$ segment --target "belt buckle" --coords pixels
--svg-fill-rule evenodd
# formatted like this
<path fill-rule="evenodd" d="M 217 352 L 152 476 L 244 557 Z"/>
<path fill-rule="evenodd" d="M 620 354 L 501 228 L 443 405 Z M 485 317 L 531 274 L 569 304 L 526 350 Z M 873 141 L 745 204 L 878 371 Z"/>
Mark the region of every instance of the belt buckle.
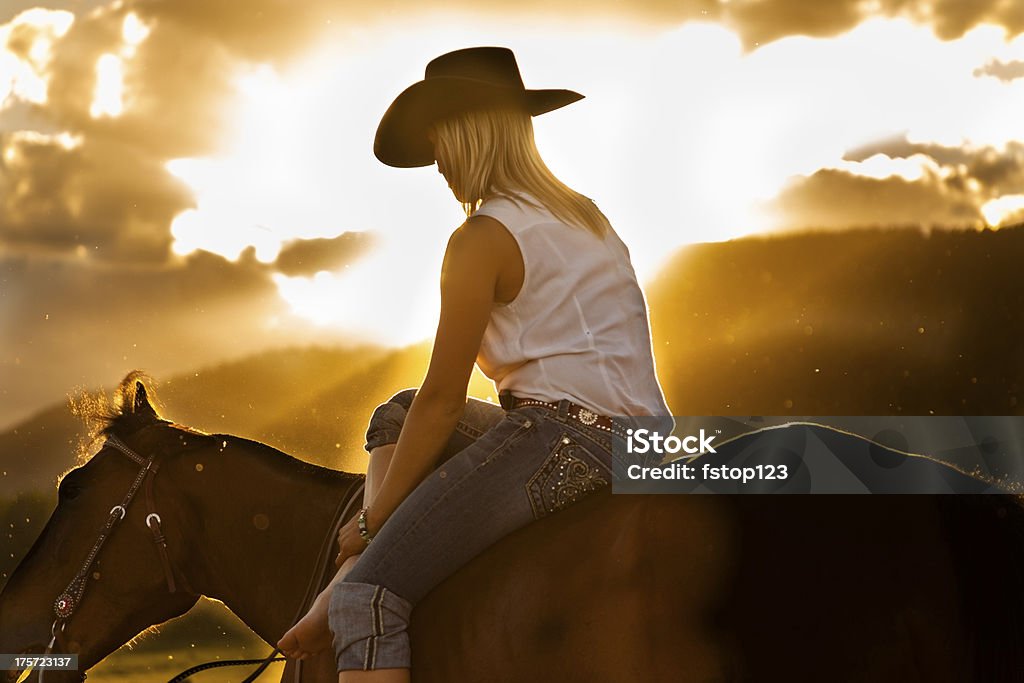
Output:
<path fill-rule="evenodd" d="M 581 407 L 577 414 L 577 419 L 582 423 L 589 426 L 595 424 L 598 419 L 598 415 L 586 408 Z"/>

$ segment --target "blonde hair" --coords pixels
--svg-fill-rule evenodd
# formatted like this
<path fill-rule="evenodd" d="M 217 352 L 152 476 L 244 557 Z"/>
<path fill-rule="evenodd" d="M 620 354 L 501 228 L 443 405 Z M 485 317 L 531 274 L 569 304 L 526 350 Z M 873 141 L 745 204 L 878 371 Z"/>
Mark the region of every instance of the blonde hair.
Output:
<path fill-rule="evenodd" d="M 561 221 L 587 229 L 602 237 L 609 227 L 608 220 L 591 199 L 571 189 L 557 178 L 544 163 L 536 147 L 531 117 L 526 111 L 504 108 L 470 110 L 456 117 L 443 120 L 434 125 L 438 155 L 467 216 L 471 216 L 484 200 L 496 196 L 514 197 L 519 191 L 529 193 Z"/>

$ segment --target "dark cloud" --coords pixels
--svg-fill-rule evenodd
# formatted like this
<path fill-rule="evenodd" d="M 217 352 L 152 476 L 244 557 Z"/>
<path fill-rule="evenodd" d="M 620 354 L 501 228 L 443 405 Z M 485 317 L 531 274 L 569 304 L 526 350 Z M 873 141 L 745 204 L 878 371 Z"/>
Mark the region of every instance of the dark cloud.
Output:
<path fill-rule="evenodd" d="M 978 149 L 909 142 L 904 135 L 897 135 L 847 151 L 843 158 L 849 161 L 863 161 L 877 154 L 883 154 L 895 159 L 923 155 L 934 161 L 942 173 L 928 169 L 920 179 L 910 181 L 898 176 L 881 179 L 860 176 L 843 170 L 823 169 L 810 176 L 795 178 L 769 206 L 786 226 L 835 228 L 859 225 L 904 225 L 961 227 L 986 223 L 981 208 L 988 201 L 1004 195 L 1024 194 L 1024 143 L 1011 141 L 1002 149 L 987 147 Z M 1018 222 L 1024 216 L 1010 217 L 1001 221 L 1003 225 Z"/>
<path fill-rule="evenodd" d="M 1008 194 L 1024 194 L 1024 143 L 1010 140 L 1002 150 L 990 147 L 978 149 L 945 146 L 933 143 L 911 143 L 902 135 L 878 141 L 849 151 L 842 158 L 853 161 L 862 161 L 876 154 L 884 154 L 892 158 L 906 158 L 918 153 L 931 158 L 940 166 L 947 167 L 951 175 L 947 182 L 966 186 L 967 179 L 974 179 L 980 188 L 977 192 L 979 200 L 983 201 Z"/>
<path fill-rule="evenodd" d="M 191 205 L 191 195 L 186 187 L 164 169 L 160 161 L 134 146 L 112 138 L 92 137 L 68 146 L 56 139 L 7 133 L 0 135 L 0 154 L 5 160 L 0 169 L 0 241 L 9 246 L 62 252 L 87 250 L 93 258 L 133 261 L 143 260 L 161 262 L 167 258 L 171 242 L 170 222 L 178 212 Z"/>
<path fill-rule="evenodd" d="M 230 76 L 244 62 L 282 62 L 301 53 L 329 24 L 352 25 L 437 9 L 407 0 L 362 3 L 316 0 L 299 5 L 281 0 L 130 0 L 120 3 L 57 3 L 49 6 L 76 9 L 76 21 L 54 47 L 48 74 L 48 101 L 44 106 L 0 113 L 0 130 L 12 130 L 12 118 L 40 120 L 35 130 L 71 132 L 83 141 L 75 150 L 4 138 L 4 148 L 21 147 L 26 154 L 1 168 L 0 244 L 64 250 L 81 245 L 106 257 L 160 261 L 169 258 L 171 219 L 194 203 L 187 189 L 166 172 L 167 159 L 210 155 L 231 127 L 224 104 L 234 91 Z M 617 15 L 663 24 L 677 24 L 690 19 L 720 21 L 738 31 L 748 49 L 788 35 L 830 36 L 848 30 L 867 17 L 863 1 L 807 2 L 803 0 L 649 0 L 625 4 L 617 0 L 494 2 L 451 0 L 444 7 L 477 13 L 561 15 L 567 17 Z M 982 21 L 1000 23 L 1013 35 L 1024 29 L 1024 3 L 908 0 L 879 0 L 874 13 L 883 16 L 908 16 L 931 23 L 940 37 L 955 37 Z M 123 116 L 95 119 L 90 114 L 98 57 L 122 49 L 122 21 L 129 12 L 135 12 L 151 30 L 132 58 L 124 61 L 127 99 Z M 25 55 L 37 30 L 25 24 L 12 34 L 7 49 Z M 30 5 L 20 0 L 4 8 L 7 18 Z M 987 71 L 1002 74 L 1013 65 L 991 64 Z"/>
<path fill-rule="evenodd" d="M 42 6 L 54 10 L 66 10 L 83 14 L 105 4 L 110 0 L 46 0 L 45 4 L 37 0 L 5 0 L 0 6 L 0 24 L 7 23 L 23 11 Z"/>
<path fill-rule="evenodd" d="M 1000 151 L 990 148 L 983 149 L 968 165 L 967 173 L 979 181 L 994 196 L 999 196 L 1005 194 L 1019 194 L 1024 193 L 1024 143 L 1016 141 L 1010 141 L 1004 150 Z"/>
<path fill-rule="evenodd" d="M 968 162 L 971 158 L 971 152 L 961 147 L 950 147 L 932 143 L 912 143 L 907 140 L 905 132 L 881 139 L 847 151 L 843 156 L 843 160 L 856 161 L 862 161 L 877 154 L 884 154 L 892 158 L 907 158 L 918 153 L 923 154 L 932 158 L 941 165 L 955 165 Z"/>
<path fill-rule="evenodd" d="M 742 36 L 744 44 L 748 49 L 794 34 L 821 37 L 832 36 L 856 26 L 864 18 L 859 3 L 847 1 L 809 2 L 802 0 L 739 0 L 722 4 L 722 19 Z"/>
<path fill-rule="evenodd" d="M 353 262 L 372 246 L 373 240 L 369 233 L 345 233 L 334 238 L 320 238 L 290 241 L 284 245 L 273 266 L 283 274 L 291 276 L 312 275 L 318 272 L 335 270 L 344 264 Z"/>
<path fill-rule="evenodd" d="M 920 180 L 910 181 L 898 176 L 880 179 L 856 175 L 843 170 L 822 169 L 809 176 L 793 180 L 769 205 L 787 227 L 797 229 L 836 229 L 856 227 L 920 226 L 973 227 L 983 220 L 975 198 L 932 174 L 927 174 Z"/>
<path fill-rule="evenodd" d="M 79 19 L 58 44 L 51 64 L 46 115 L 64 130 L 80 132 L 89 137 L 103 137 L 134 146 L 144 153 L 160 160 L 209 154 L 231 125 L 224 111 L 224 103 L 234 92 L 229 78 L 237 62 L 221 44 L 202 35 L 190 35 L 188 28 L 172 23 L 154 24 L 149 35 L 136 49 L 136 55 L 124 62 L 126 109 L 121 116 L 93 118 L 90 112 L 96 81 L 95 65 L 101 55 L 115 51 L 121 44 L 121 28 L 127 9 Z"/>
<path fill-rule="evenodd" d="M 323 22 L 329 3 L 311 3 L 298 12 L 294 4 L 261 0 L 245 2 L 141 1 L 107 5 L 90 12 L 80 12 L 68 32 L 54 44 L 48 70 L 47 102 L 43 106 L 21 103 L 0 113 L 0 159 L 0 246 L 60 253 L 84 249 L 95 259 L 163 263 L 171 259 L 171 223 L 176 215 L 195 205 L 190 189 L 166 170 L 168 159 L 209 156 L 232 128 L 225 103 L 234 93 L 231 76 L 244 61 L 279 61 L 303 47 Z M 94 118 L 90 112 L 96 85 L 96 64 L 101 55 L 122 50 L 122 25 L 128 12 L 135 12 L 151 30 L 130 59 L 124 60 L 125 110 L 121 116 Z M 27 53 L 40 29 L 23 23 L 12 34 L 7 48 L 19 54 Z M 70 133 L 78 143 L 73 146 L 61 145 L 56 139 L 18 134 L 20 130 Z"/>
<path fill-rule="evenodd" d="M 62 252 L 81 248 L 102 259 L 165 261 L 170 257 L 170 225 L 175 215 L 194 205 L 190 190 L 167 171 L 164 164 L 169 158 L 209 152 L 221 129 L 215 123 L 219 100 L 226 90 L 226 60 L 215 60 L 216 46 L 207 48 L 172 30 L 155 31 L 140 47 L 134 59 L 126 61 L 127 88 L 134 99 L 124 117 L 94 119 L 89 113 L 95 87 L 95 64 L 101 55 L 119 49 L 125 9 L 79 16 L 65 36 L 55 44 L 48 74 L 47 104 L 22 106 L 16 113 L 21 119 L 46 122 L 31 128 L 71 133 L 77 144 L 69 146 L 53 139 L 22 135 L 11 128 L 8 112 L 2 114 L 7 132 L 0 135 L 0 246 Z M 32 43 L 34 28 L 22 24 L 15 46 Z"/>
<path fill-rule="evenodd" d="M 294 317 L 270 278 L 274 267 L 258 262 L 250 248 L 236 263 L 206 252 L 195 252 L 176 264 L 135 266 L 97 263 L 87 258 L 43 258 L 36 255 L 8 255 L 0 258 L 0 420 L 0 428 L 60 398 L 79 386 L 106 386 L 137 366 L 159 376 L 179 373 L 270 348 L 313 341 L 324 343 L 344 341 L 337 334 Z"/>
<path fill-rule="evenodd" d="M 879 0 L 874 4 L 856 0 L 829 0 L 823 3 L 804 0 L 637 0 L 626 4 L 620 0 L 489 0 L 453 0 L 429 5 L 411 0 L 384 0 L 368 3 L 315 0 L 298 5 L 280 0 L 253 0 L 245 3 L 232 0 L 138 0 L 124 4 L 125 10 L 133 9 L 146 18 L 182 27 L 197 39 L 217 42 L 240 58 L 262 60 L 288 57 L 291 51 L 327 22 L 354 24 L 438 10 L 526 14 L 573 19 L 582 15 L 625 17 L 662 24 L 677 24 L 690 19 L 721 21 L 740 33 L 748 50 L 789 35 L 832 36 L 850 29 L 871 16 L 906 17 L 931 26 L 942 39 L 955 39 L 980 23 L 992 23 L 1005 27 L 1011 37 L 1024 30 L 1024 3 L 1001 0 Z M 103 4 L 94 0 L 49 0 L 48 7 L 73 10 L 84 16 L 84 9 Z M 21 11 L 37 4 L 31 0 L 10 0 L 0 11 L 0 24 Z"/>
<path fill-rule="evenodd" d="M 1024 3 L 999 0 L 877 0 L 872 11 L 867 11 L 871 5 L 860 0 L 830 0 L 826 2 L 809 2 L 805 0 L 731 0 L 719 3 L 720 19 L 740 34 L 748 50 L 789 35 L 805 35 L 817 37 L 833 36 L 851 29 L 865 19 L 872 17 L 905 17 L 931 26 L 938 37 L 947 40 L 958 38 L 979 24 L 990 23 L 1004 27 L 1011 38 L 1024 31 Z"/>
<path fill-rule="evenodd" d="M 833 36 L 848 30 L 871 16 L 906 17 L 931 25 L 940 39 L 955 39 L 982 22 L 1000 25 L 1013 37 L 1024 30 L 1024 3 L 1001 0 L 878 0 L 875 4 L 858 0 L 830 0 L 822 3 L 803 0 L 639 0 L 627 3 L 616 0 L 514 0 L 482 2 L 478 0 L 453 0 L 428 6 L 412 0 L 385 0 L 373 3 L 339 3 L 326 0 L 304 3 L 298 13 L 293 3 L 270 0 L 242 3 L 225 0 L 153 0 L 134 5 L 142 14 L 174 21 L 220 41 L 242 57 L 264 59 L 274 55 L 282 56 L 307 37 L 309 32 L 327 21 L 354 23 L 441 9 L 457 11 L 559 15 L 569 18 L 587 16 L 624 16 L 659 23 L 679 23 L 691 19 L 723 22 L 738 31 L 748 49 L 790 35 Z"/>
<path fill-rule="evenodd" d="M 983 66 L 976 69 L 972 74 L 977 77 L 986 76 L 992 76 L 1004 82 L 1009 82 L 1024 77 L 1024 61 L 1020 61 L 1016 60 L 1007 62 L 1002 62 L 996 59 L 992 59 Z"/>

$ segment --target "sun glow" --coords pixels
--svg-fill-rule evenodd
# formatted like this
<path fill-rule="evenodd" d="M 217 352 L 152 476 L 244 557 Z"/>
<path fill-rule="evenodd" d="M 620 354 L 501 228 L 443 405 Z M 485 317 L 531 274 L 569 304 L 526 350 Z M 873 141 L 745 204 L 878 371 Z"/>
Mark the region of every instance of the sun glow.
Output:
<path fill-rule="evenodd" d="M 1004 224 L 1019 223 L 1024 222 L 1024 194 L 1017 194 L 1013 195 L 1004 195 L 988 202 L 982 206 L 982 212 L 989 226 L 999 226 Z"/>
<path fill-rule="evenodd" d="M 905 158 L 892 158 L 882 153 L 878 153 L 860 162 L 850 161 L 845 161 L 826 167 L 844 170 L 852 174 L 877 179 L 883 179 L 895 176 L 908 181 L 915 181 L 920 179 L 930 172 L 941 176 L 941 169 L 932 158 L 921 154 L 915 154 Z"/>
<path fill-rule="evenodd" d="M 683 244 L 727 239 L 784 226 L 764 208 L 794 178 L 828 168 L 875 180 L 898 177 L 910 183 L 953 174 L 957 170 L 918 153 L 904 158 L 878 153 L 857 162 L 843 159 L 848 150 L 903 133 L 909 142 L 1002 147 L 1020 135 L 1019 116 L 1024 109 L 1024 78 L 1008 84 L 973 72 L 992 58 L 1024 59 L 1024 36 L 1006 43 L 999 28 L 981 25 L 956 41 L 940 41 L 929 28 L 904 20 L 870 20 L 835 38 L 788 37 L 745 54 L 736 35 L 717 24 L 693 22 L 662 32 L 626 26 L 580 26 L 571 34 L 555 27 L 495 26 L 493 21 L 459 15 L 458 21 L 424 20 L 326 37 L 320 48 L 285 67 L 250 66 L 238 71 L 224 149 L 208 158 L 172 160 L 166 167 L 193 189 L 198 206 L 177 216 L 172 229 L 177 254 L 203 249 L 236 259 L 250 246 L 258 260 L 270 264 L 288 239 L 333 236 L 352 230 L 371 230 L 381 237 L 373 251 L 341 271 L 306 277 L 274 276 L 279 293 L 297 315 L 326 327 L 359 330 L 381 342 L 397 343 L 431 336 L 436 319 L 438 270 L 447 234 L 464 219 L 434 168 L 416 170 L 383 168 L 372 155 L 372 137 L 381 113 L 403 87 L 422 77 L 422 64 L 460 44 L 506 44 L 516 51 L 527 87 L 569 87 L 587 95 L 578 105 L 534 119 L 538 143 L 551 169 L 570 185 L 595 198 L 629 246 L 640 279 L 648 279 Z M 985 203 L 985 217 L 1002 218 L 1016 210 L 1015 199 Z M 982 188 L 969 180 L 967 190 L 980 196 Z"/>
<path fill-rule="evenodd" d="M 183 255 L 200 248 L 236 260 L 245 248 L 254 247 L 256 259 L 266 263 L 273 262 L 285 242 L 298 238 L 332 237 L 365 227 L 346 220 L 344 208 L 338 206 L 339 193 L 332 185 L 340 183 L 337 158 L 330 156 L 320 137 L 329 135 L 326 125 L 309 126 L 311 115 L 316 109 L 316 85 L 308 82 L 288 83 L 270 66 L 260 65 L 241 71 L 235 81 L 235 102 L 229 119 L 232 123 L 224 153 L 208 158 L 171 160 L 166 168 L 193 188 L 198 208 L 181 213 L 172 223 L 173 251 Z"/>
<path fill-rule="evenodd" d="M 123 67 L 121 59 L 116 55 L 107 53 L 101 56 L 98 60 L 96 66 L 96 84 L 93 101 L 90 107 L 90 115 L 94 118 L 105 116 L 117 117 L 123 112 Z"/>
<path fill-rule="evenodd" d="M 122 23 L 122 44 L 117 53 L 108 53 L 101 55 L 97 61 L 95 70 L 96 79 L 92 103 L 90 107 L 90 114 L 93 118 L 110 117 L 119 117 L 125 110 L 125 93 L 124 74 L 126 63 L 134 57 L 138 47 L 149 34 L 149 28 L 133 13 L 127 13 Z"/>
<path fill-rule="evenodd" d="M 36 8 L 21 12 L 8 23 L 0 26 L 0 112 L 16 99 L 39 105 L 46 104 L 48 80 L 46 74 L 52 54 L 53 44 L 67 33 L 74 22 L 74 14 L 67 11 Z M 23 40 L 30 41 L 22 57 L 9 47 L 14 43 Z"/>
<path fill-rule="evenodd" d="M 322 271 L 311 277 L 290 277 L 278 273 L 273 276 L 280 295 L 291 307 L 294 313 L 321 326 L 343 327 L 356 338 L 374 339 L 385 333 L 389 344 L 410 345 L 424 338 L 424 331 L 435 325 L 439 298 L 435 288 L 422 288 L 409 291 L 395 285 L 401 280 L 388 278 L 388 274 L 408 251 L 395 245 L 335 273 Z"/>
<path fill-rule="evenodd" d="M 139 18 L 135 13 L 130 12 L 126 14 L 122 24 L 122 39 L 128 51 L 132 51 L 148 37 L 150 30 Z"/>

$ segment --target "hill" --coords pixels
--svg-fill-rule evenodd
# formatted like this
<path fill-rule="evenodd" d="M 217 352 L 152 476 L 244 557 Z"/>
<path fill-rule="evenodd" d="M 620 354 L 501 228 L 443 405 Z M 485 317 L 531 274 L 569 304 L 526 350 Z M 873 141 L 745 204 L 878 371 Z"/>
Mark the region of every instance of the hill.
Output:
<path fill-rule="evenodd" d="M 799 234 L 695 245 L 679 253 L 647 288 L 658 370 L 675 415 L 1024 415 L 1024 287 L 1024 228 L 977 232 L 940 232 L 861 230 Z"/>
<path fill-rule="evenodd" d="M 1024 287 L 1024 227 L 993 232 L 934 232 L 865 230 L 797 234 L 694 245 L 679 252 L 646 288 L 659 373 L 671 409 L 678 415 L 1024 415 Z M 362 444 L 366 420 L 374 406 L 402 388 L 419 385 L 428 361 L 429 343 L 395 351 L 372 347 L 283 349 L 169 378 L 155 377 L 163 416 L 209 432 L 233 433 L 263 441 L 303 459 L 333 468 L 362 471 L 366 464 Z M 74 464 L 83 426 L 62 400 L 0 436 L 0 527 L 6 536 L 0 560 L 0 587 L 39 533 L 55 502 L 55 478 Z M 210 614 L 186 617 L 165 627 L 159 643 L 188 633 Z M 472 395 L 494 398 L 492 385 L 477 371 L 470 386 Z M 992 472 L 1021 475 L 1021 463 L 988 463 Z M 113 387 L 129 367 L 109 380 Z M 156 640 L 141 647 L 160 647 Z"/>

